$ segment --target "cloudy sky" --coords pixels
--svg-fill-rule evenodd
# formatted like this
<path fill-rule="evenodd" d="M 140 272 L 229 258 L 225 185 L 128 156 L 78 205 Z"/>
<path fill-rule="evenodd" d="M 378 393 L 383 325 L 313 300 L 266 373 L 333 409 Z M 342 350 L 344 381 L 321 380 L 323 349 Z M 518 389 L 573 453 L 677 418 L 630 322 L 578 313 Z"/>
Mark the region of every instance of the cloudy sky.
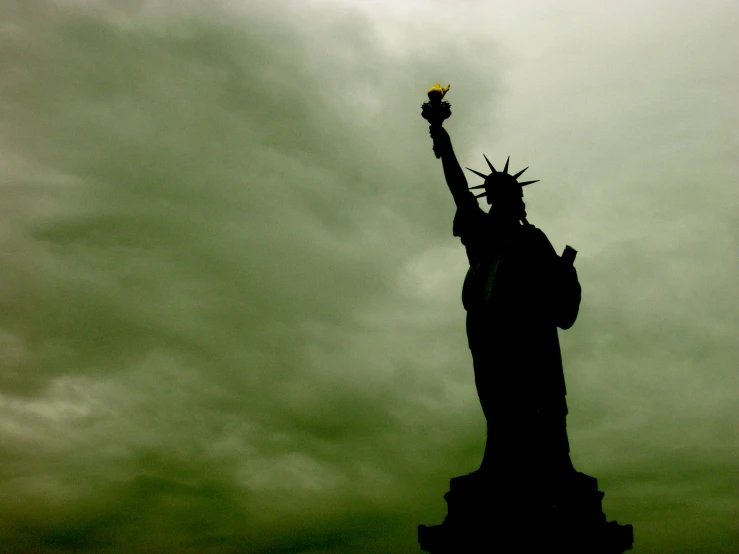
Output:
<path fill-rule="evenodd" d="M 608 519 L 635 525 L 636 553 L 729 553 L 737 540 L 738 271 L 739 227 L 735 181 L 739 168 L 739 8 L 735 0 L 505 1 L 367 0 L 1 0 L 0 5 L 0 551 L 11 553 L 103 552 L 341 554 L 418 552 L 416 525 L 442 522 L 449 479 L 479 467 L 486 430 L 475 390 L 459 292 L 467 266 L 464 249 L 451 232 L 454 207 L 419 110 L 429 85 L 451 83 L 452 118 L 446 123 L 462 166 L 484 169 L 483 153 L 541 182 L 525 189 L 529 221 L 543 229 L 558 252 L 572 244 L 583 292 L 579 319 L 572 329 L 560 332 L 567 382 L 572 459 L 577 469 L 598 478 Z"/>

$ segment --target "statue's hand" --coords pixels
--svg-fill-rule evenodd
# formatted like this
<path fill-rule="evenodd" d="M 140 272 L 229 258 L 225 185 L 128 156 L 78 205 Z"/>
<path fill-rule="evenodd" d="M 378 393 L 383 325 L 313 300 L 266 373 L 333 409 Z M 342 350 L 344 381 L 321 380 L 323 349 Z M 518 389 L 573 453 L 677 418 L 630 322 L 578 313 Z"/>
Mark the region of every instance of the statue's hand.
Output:
<path fill-rule="evenodd" d="M 430 125 L 429 129 L 430 135 L 433 140 L 433 149 L 437 159 L 444 155 L 452 152 L 451 140 L 446 130 L 440 125 Z"/>

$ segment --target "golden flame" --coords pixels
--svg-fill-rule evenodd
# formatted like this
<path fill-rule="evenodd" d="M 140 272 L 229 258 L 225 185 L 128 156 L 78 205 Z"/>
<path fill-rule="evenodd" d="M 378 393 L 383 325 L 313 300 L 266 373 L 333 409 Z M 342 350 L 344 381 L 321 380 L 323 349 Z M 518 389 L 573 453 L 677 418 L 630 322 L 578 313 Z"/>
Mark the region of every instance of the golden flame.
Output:
<path fill-rule="evenodd" d="M 439 99 L 443 98 L 444 96 L 450 88 L 450 85 L 447 85 L 447 87 L 441 87 L 440 83 L 437 83 L 428 90 L 429 99 L 430 98 L 439 94 L 441 95 Z"/>

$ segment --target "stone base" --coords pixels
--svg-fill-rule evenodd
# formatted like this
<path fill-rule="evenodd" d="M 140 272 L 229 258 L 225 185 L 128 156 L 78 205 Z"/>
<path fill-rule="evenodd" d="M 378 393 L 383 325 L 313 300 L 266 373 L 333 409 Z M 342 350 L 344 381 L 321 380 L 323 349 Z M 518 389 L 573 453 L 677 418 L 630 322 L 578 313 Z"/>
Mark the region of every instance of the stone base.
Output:
<path fill-rule="evenodd" d="M 499 477 L 493 478 L 476 472 L 450 480 L 450 490 L 444 497 L 448 505 L 448 515 L 441 525 L 430 526 L 418 525 L 418 538 L 421 550 L 434 554 L 474 554 L 486 552 L 567 552 L 571 554 L 621 554 L 633 546 L 633 529 L 631 525 L 619 525 L 616 521 L 608 522 L 600 504 L 605 493 L 598 491 L 596 479 L 582 473 L 575 473 L 546 490 L 542 486 L 516 479 L 507 481 Z"/>

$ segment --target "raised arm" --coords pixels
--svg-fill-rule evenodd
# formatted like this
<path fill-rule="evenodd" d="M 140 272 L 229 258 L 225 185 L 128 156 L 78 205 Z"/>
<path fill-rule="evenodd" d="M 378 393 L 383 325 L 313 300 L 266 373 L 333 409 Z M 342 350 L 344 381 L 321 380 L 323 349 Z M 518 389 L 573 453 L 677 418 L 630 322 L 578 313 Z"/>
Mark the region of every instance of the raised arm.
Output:
<path fill-rule="evenodd" d="M 457 160 L 453 150 L 450 138 L 446 130 L 440 125 L 430 125 L 430 135 L 433 140 L 433 148 L 436 156 L 441 158 L 446 181 L 451 193 L 458 208 L 469 206 L 471 199 L 477 205 L 473 194 L 469 191 L 466 178 Z"/>

